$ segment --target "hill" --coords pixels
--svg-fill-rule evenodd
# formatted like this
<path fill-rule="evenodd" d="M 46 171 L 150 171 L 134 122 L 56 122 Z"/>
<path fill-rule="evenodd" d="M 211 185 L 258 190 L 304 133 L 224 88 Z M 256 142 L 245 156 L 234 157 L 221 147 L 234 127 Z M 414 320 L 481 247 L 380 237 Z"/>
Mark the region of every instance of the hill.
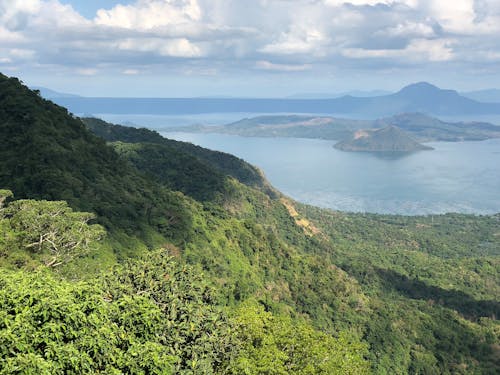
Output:
<path fill-rule="evenodd" d="M 238 112 L 255 113 L 352 114 L 366 118 L 393 115 L 408 112 L 421 112 L 433 115 L 450 115 L 457 116 L 461 115 L 500 114 L 500 103 L 483 103 L 464 97 L 452 90 L 444 90 L 424 82 L 409 85 L 393 94 L 369 97 L 362 97 L 344 96 L 337 98 L 311 99 L 263 99 L 226 98 L 95 98 L 85 97 L 53 98 L 57 103 L 67 108 L 74 113 L 154 114 L 161 115 Z"/>
<path fill-rule="evenodd" d="M 253 137 L 287 137 L 310 138 L 337 140 L 350 140 L 356 131 L 373 128 L 379 128 L 393 125 L 405 131 L 418 142 L 445 141 L 476 141 L 500 137 L 500 126 L 482 122 L 448 122 L 420 113 L 405 113 L 390 117 L 373 120 L 357 120 L 320 116 L 281 115 L 277 116 L 262 116 L 251 118 L 246 118 L 230 124 L 218 126 L 191 126 L 168 129 L 173 131 L 230 134 Z"/>
<path fill-rule="evenodd" d="M 230 134 L 251 137 L 287 137 L 310 138 L 335 139 L 341 139 L 348 138 L 355 129 L 360 129 L 371 125 L 368 121 L 344 119 L 322 116 L 286 115 L 279 115 L 275 116 L 260 116 L 252 118 L 246 118 L 226 125 L 214 126 L 188 126 L 168 129 L 168 131 L 212 133 Z"/>
<path fill-rule="evenodd" d="M 440 215 L 432 218 L 349 214 L 303 206 L 277 193 L 271 195 L 263 186 L 241 183 L 232 167 L 225 171 L 201 155 L 213 155 L 215 162 L 226 156 L 184 144 L 160 140 L 156 133 L 87 120 L 88 125 L 24 87 L 18 80 L 0 76 L 0 157 L 0 334 L 1 372 L 50 373 L 104 372 L 125 373 L 289 374 L 498 373 L 498 322 L 499 216 Z M 109 144 L 91 133 L 87 126 L 97 134 L 108 134 Z M 54 263 L 53 257 L 63 252 L 72 255 Z M 229 165 L 246 164 L 234 157 Z"/>
<path fill-rule="evenodd" d="M 147 145 L 151 149 L 163 149 L 169 157 L 164 157 L 163 160 L 173 161 L 183 159 L 176 167 L 170 165 L 162 170 L 167 171 L 175 170 L 177 177 L 170 180 L 174 183 L 183 172 L 196 168 L 206 177 L 200 177 L 198 182 L 205 183 L 210 180 L 210 175 L 219 178 L 224 175 L 230 176 L 247 185 L 258 188 L 270 194 L 274 194 L 273 190 L 263 176 L 261 171 L 255 167 L 232 155 L 216 151 L 208 150 L 190 143 L 176 141 L 165 138 L 155 131 L 143 128 L 137 129 L 132 127 L 110 124 L 95 118 L 82 118 L 83 122 L 93 133 L 109 142 L 142 143 L 154 144 L 157 146 Z M 143 165 L 142 168 L 150 168 L 153 166 Z M 174 153 L 177 157 L 172 157 Z"/>
<path fill-rule="evenodd" d="M 422 150 L 432 150 L 432 147 L 426 146 L 419 143 L 413 139 L 407 134 L 400 129 L 394 126 L 388 126 L 381 129 L 373 130 L 360 130 L 355 133 L 352 139 L 335 144 L 335 148 L 344 151 L 355 151 L 378 152 L 410 152 Z"/>

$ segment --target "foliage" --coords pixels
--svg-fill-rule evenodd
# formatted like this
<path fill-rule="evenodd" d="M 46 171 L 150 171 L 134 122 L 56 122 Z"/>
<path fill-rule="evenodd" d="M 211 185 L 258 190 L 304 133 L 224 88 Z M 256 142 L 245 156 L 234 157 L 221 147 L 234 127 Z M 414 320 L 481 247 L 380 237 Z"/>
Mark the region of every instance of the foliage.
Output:
<path fill-rule="evenodd" d="M 0 367 L 0 374 L 31 373 L 43 374 L 110 373 L 149 373 L 164 374 L 173 373 L 173 363 L 175 358 L 167 353 L 156 336 L 156 329 L 162 325 L 160 312 L 154 302 L 140 296 L 129 295 L 113 302 L 105 302 L 103 291 L 96 286 L 83 283 L 70 283 L 59 280 L 47 273 L 26 274 L 20 271 L 15 272 L 0 270 L 0 353 L 2 360 Z M 131 324 L 142 324 L 142 331 L 129 329 Z"/>
<path fill-rule="evenodd" d="M 363 357 L 366 353 L 366 348 L 358 342 L 354 342 L 347 332 L 343 332 L 336 338 L 315 330 L 305 322 L 284 317 L 274 316 L 260 305 L 245 303 L 236 310 L 236 319 L 239 328 L 238 335 L 243 344 L 242 352 L 238 358 L 233 370 L 235 374 L 284 374 L 349 374 L 358 375 L 370 373 L 369 364 Z"/>
<path fill-rule="evenodd" d="M 149 174 L 155 180 L 172 190 L 179 191 L 199 201 L 205 201 L 220 200 L 222 196 L 226 193 L 226 181 L 227 177 L 203 161 L 184 152 L 179 151 L 175 148 L 168 145 L 148 143 L 128 143 L 116 142 L 111 144 L 117 153 L 125 159 L 129 161 L 138 169 Z"/>
<path fill-rule="evenodd" d="M 142 128 L 138 129 L 124 126 L 111 124 L 96 118 L 82 118 L 82 120 L 93 133 L 109 142 L 144 143 L 152 143 L 164 146 L 163 149 L 169 150 L 172 155 L 168 157 L 178 158 L 182 158 L 191 164 L 196 165 L 195 161 L 201 162 L 209 171 L 233 177 L 242 183 L 262 190 L 269 194 L 275 193 L 257 168 L 234 156 L 223 152 L 209 150 L 189 143 L 167 139 L 163 137 L 155 131 Z M 182 173 L 182 165 L 178 165 L 173 169 L 178 173 Z"/>
<path fill-rule="evenodd" d="M 79 119 L 73 117 L 64 109 L 44 99 L 24 86 L 16 79 L 0 75 L 0 168 L 0 186 L 14 191 L 18 198 L 29 199 L 64 200 L 75 210 L 96 213 L 98 222 L 110 230 L 112 235 L 124 233 L 129 237 L 138 237 L 144 242 L 149 242 L 149 232 L 155 232 L 174 241 L 182 241 L 190 230 L 189 216 L 184 198 L 156 184 L 119 157 L 104 141 L 90 133 Z M 126 247 L 127 241 L 120 245 Z"/>
<path fill-rule="evenodd" d="M 87 283 L 62 281 L 45 272 L 27 274 L 22 272 L 0 271 L 0 353 L 3 359 L 0 369 L 0 373 L 37 373 L 58 374 L 103 372 L 107 373 L 168 374 L 225 373 L 229 367 L 231 359 L 237 351 L 231 325 L 220 309 L 214 306 L 210 297 L 210 292 L 203 280 L 191 268 L 177 264 L 163 252 L 155 252 L 151 257 L 117 267 L 110 273 L 105 275 L 97 282 Z"/>
<path fill-rule="evenodd" d="M 338 264 L 349 274 L 358 280 L 364 292 L 369 296 L 371 313 L 363 324 L 365 328 L 363 336 L 370 345 L 370 360 L 377 373 L 400 373 L 493 374 L 499 371 L 496 342 L 500 339 L 498 317 L 500 313 L 498 275 L 500 271 L 499 215 L 479 216 L 452 214 L 428 217 L 414 217 L 340 213 L 302 205 L 300 211 L 309 218 L 327 235 L 335 250 L 327 255 L 332 263 Z"/>
<path fill-rule="evenodd" d="M 154 251 L 138 261 L 129 261 L 117 267 L 102 280 L 109 300 L 119 300 L 127 295 L 139 295 L 154 302 L 161 313 L 161 326 L 151 332 L 161 336 L 161 342 L 169 353 L 176 358 L 174 363 L 176 373 L 223 373 L 238 349 L 232 333 L 233 329 L 227 318 L 215 304 L 210 287 L 198 271 L 174 261 L 167 251 Z M 128 308 L 122 312 L 129 320 L 129 329 L 139 334 L 145 330 L 144 323 L 135 321 L 135 312 Z"/>
<path fill-rule="evenodd" d="M 41 255 L 46 266 L 54 267 L 70 261 L 75 257 L 85 255 L 89 249 L 91 243 L 99 240 L 104 234 L 103 228 L 98 225 L 88 225 L 89 221 L 95 218 L 95 214 L 75 212 L 63 201 L 49 201 L 19 200 L 11 203 L 6 209 L 2 210 L 12 231 L 16 234 L 17 243 L 9 244 L 20 248 L 25 248 L 34 253 Z"/>

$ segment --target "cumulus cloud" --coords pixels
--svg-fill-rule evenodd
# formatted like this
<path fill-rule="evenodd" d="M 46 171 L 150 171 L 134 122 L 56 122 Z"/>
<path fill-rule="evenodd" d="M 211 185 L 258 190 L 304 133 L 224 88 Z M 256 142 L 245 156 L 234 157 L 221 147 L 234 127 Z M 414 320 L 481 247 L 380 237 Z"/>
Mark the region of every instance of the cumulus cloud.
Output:
<path fill-rule="evenodd" d="M 139 52 L 155 52 L 162 56 L 193 58 L 191 57 L 198 57 L 202 55 L 201 49 L 185 38 L 168 39 L 152 38 L 128 38 L 118 42 L 116 45 L 119 50 L 125 50 Z"/>
<path fill-rule="evenodd" d="M 176 68 L 180 71 L 192 62 L 198 62 L 191 74 L 215 73 L 245 69 L 291 72 L 310 71 L 326 67 L 358 66 L 368 69 L 431 63 L 435 64 L 453 62 L 476 68 L 484 62 L 498 61 L 500 22 L 500 3 L 496 0 L 258 0 L 139 0 L 127 5 L 118 4 L 110 9 L 99 9 L 92 19 L 84 18 L 69 5 L 54 0 L 0 0 L 0 64 L 30 64 L 69 67 L 79 74 L 99 74 L 109 68 L 127 75 L 136 75 L 137 66 L 155 66 L 161 68 Z"/>
<path fill-rule="evenodd" d="M 179 25 L 200 21 L 202 15 L 200 7 L 197 0 L 180 0 L 176 1 L 166 0 L 139 0 L 135 5 L 118 5 L 109 10 L 102 9 L 98 10 L 95 20 L 95 24 L 118 27 L 128 28 L 136 30 L 149 30 L 166 26 Z"/>
<path fill-rule="evenodd" d="M 445 40 L 437 40 L 415 39 L 410 42 L 404 49 L 365 49 L 355 48 L 342 50 L 342 53 L 345 57 L 357 59 L 372 58 L 398 59 L 401 64 L 408 62 L 412 63 L 425 61 L 434 62 L 447 61 L 453 59 L 454 56 L 452 46 L 453 42 Z"/>
<path fill-rule="evenodd" d="M 327 45 L 329 40 L 327 36 L 319 30 L 313 27 L 305 27 L 301 25 L 293 25 L 290 31 L 280 35 L 278 40 L 270 43 L 258 50 L 261 52 L 272 54 L 283 54 L 287 55 L 304 54 L 306 53 L 318 55 L 324 55 L 323 48 Z"/>

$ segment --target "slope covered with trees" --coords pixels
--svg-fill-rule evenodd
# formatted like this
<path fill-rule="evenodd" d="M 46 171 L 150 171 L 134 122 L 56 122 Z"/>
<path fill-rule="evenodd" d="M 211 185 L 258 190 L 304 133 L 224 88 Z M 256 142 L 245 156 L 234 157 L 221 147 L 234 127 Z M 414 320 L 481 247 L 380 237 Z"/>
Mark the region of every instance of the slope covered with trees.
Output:
<path fill-rule="evenodd" d="M 498 315 L 499 228 L 497 216 L 482 217 L 455 215 L 426 218 L 343 214 L 300 205 L 271 190 L 256 169 L 236 158 L 179 142 L 164 140 L 153 132 L 86 120 L 87 125 L 22 86 L 17 80 L 0 77 L 0 130 L 10 136 L 1 138 L 0 181 L 0 191 L 0 284 L 0 349 L 5 360 L 0 366 L 3 373 L 65 373 L 106 372 L 110 373 L 351 374 L 459 373 L 495 374 L 498 370 Z M 85 126 L 106 137 L 110 144 L 90 133 Z M 239 164 L 246 172 L 238 172 Z"/>

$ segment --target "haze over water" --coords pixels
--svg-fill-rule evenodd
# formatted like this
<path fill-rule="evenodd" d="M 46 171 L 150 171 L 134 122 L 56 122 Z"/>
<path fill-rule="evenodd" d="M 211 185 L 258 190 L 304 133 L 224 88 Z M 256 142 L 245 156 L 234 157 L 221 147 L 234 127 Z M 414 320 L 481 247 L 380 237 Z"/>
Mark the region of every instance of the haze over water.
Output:
<path fill-rule="evenodd" d="M 343 152 L 333 148 L 334 141 L 288 138 L 248 138 L 230 135 L 210 134 L 175 133 L 163 132 L 165 137 L 190 142 L 208 148 L 233 154 L 261 168 L 275 187 L 296 200 L 313 205 L 345 211 L 414 215 L 453 212 L 487 214 L 500 212 L 500 139 L 477 142 L 447 143 L 443 142 L 429 143 L 436 150 L 419 152 L 401 156 Z"/>

